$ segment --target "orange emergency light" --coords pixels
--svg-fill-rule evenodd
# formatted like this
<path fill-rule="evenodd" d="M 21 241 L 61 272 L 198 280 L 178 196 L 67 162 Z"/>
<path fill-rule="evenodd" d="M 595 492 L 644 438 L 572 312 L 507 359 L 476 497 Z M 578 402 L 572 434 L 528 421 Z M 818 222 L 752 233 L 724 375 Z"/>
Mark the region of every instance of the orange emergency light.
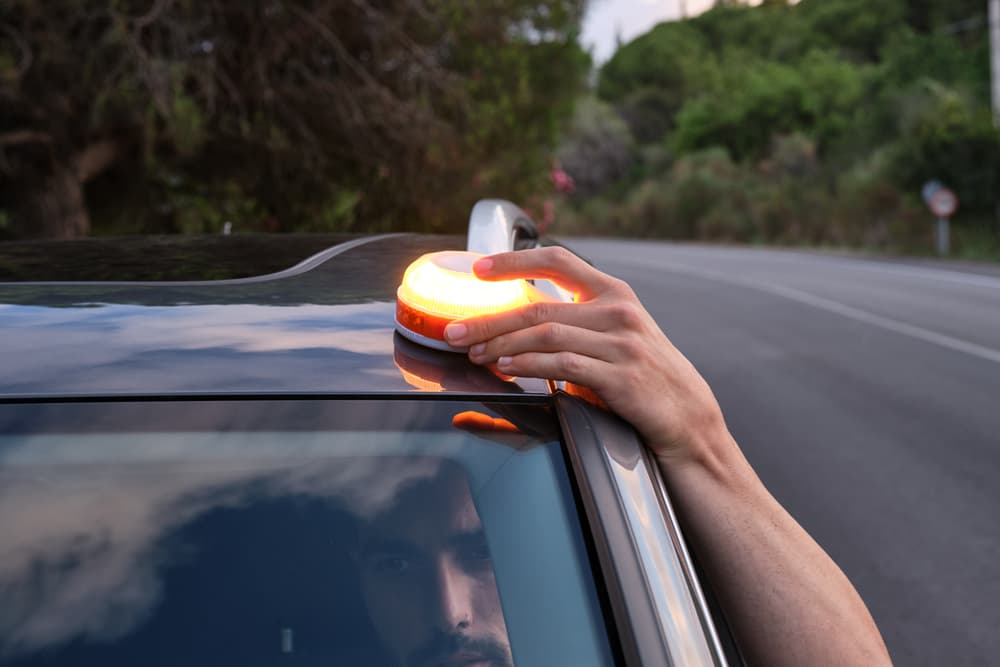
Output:
<path fill-rule="evenodd" d="M 402 336 L 419 344 L 436 349 L 464 353 L 465 349 L 452 347 L 445 341 L 444 329 L 451 322 L 468 317 L 503 312 L 530 303 L 532 293 L 536 291 L 525 280 L 483 281 L 474 276 L 472 265 L 484 255 L 476 253 L 457 251 L 446 251 L 423 255 L 409 266 L 397 291 L 396 328 Z"/>

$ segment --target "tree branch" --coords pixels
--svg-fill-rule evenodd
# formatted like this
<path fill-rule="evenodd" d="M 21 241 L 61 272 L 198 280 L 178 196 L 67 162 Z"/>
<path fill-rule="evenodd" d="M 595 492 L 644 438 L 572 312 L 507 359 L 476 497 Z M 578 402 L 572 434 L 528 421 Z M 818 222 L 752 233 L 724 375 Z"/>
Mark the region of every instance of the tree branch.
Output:
<path fill-rule="evenodd" d="M 173 4 L 173 0 L 157 0 L 152 8 L 143 16 L 134 19 L 134 28 L 138 32 L 157 21 L 164 11 Z"/>
<path fill-rule="evenodd" d="M 0 133 L 0 146 L 8 146 L 35 143 L 43 143 L 48 144 L 52 143 L 52 137 L 48 133 L 31 130 L 18 130 L 5 133 Z"/>
<path fill-rule="evenodd" d="M 78 180 L 82 184 L 87 182 L 111 166 L 118 158 L 121 152 L 119 144 L 112 140 L 104 140 L 89 145 L 73 158 L 74 169 Z"/>

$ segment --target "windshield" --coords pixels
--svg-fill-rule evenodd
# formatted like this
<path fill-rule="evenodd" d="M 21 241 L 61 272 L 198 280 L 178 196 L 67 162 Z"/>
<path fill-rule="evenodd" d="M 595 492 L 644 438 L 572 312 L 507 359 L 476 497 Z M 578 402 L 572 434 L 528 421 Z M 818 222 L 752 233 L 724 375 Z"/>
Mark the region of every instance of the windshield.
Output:
<path fill-rule="evenodd" d="M 5 592 L 0 618 L 0 665 L 238 664 L 489 665 L 612 664 L 611 650 L 558 439 L 546 408 L 532 405 L 410 401 L 313 401 L 130 403 L 0 406 L 0 589 Z"/>

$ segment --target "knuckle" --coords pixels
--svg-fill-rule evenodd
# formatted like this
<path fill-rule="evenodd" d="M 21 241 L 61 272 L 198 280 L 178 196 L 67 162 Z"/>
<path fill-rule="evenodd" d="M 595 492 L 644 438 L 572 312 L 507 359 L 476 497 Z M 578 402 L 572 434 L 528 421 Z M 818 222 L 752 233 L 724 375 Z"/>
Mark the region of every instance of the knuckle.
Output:
<path fill-rule="evenodd" d="M 619 302 L 609 306 L 607 313 L 610 320 L 616 325 L 621 325 L 626 316 L 625 313 L 626 308 L 625 304 Z"/>
<path fill-rule="evenodd" d="M 546 302 L 539 302 L 532 305 L 528 315 L 530 324 L 537 325 L 545 323 L 552 319 L 553 312 L 552 305 Z"/>
<path fill-rule="evenodd" d="M 550 260 L 555 264 L 561 266 L 565 266 L 570 263 L 575 259 L 575 255 L 567 249 L 560 246 L 552 246 L 546 250 L 549 250 Z"/>
<path fill-rule="evenodd" d="M 636 296 L 631 286 L 625 281 L 619 278 L 611 277 L 610 290 L 617 295 L 630 300 L 636 299 Z"/>
<path fill-rule="evenodd" d="M 532 303 L 528 303 L 519 306 L 505 315 L 510 322 L 512 326 L 523 327 L 530 319 L 534 304 Z"/>
<path fill-rule="evenodd" d="M 540 337 L 542 345 L 551 346 L 557 346 L 563 338 L 564 330 L 563 326 L 557 323 L 551 322 L 542 325 L 540 332 Z"/>
<path fill-rule="evenodd" d="M 582 360 L 577 355 L 567 352 L 561 352 L 556 354 L 556 367 L 560 375 L 565 379 L 571 379 L 579 377 L 582 369 Z"/>
<path fill-rule="evenodd" d="M 643 322 L 641 310 L 637 306 L 630 304 L 623 310 L 623 323 L 629 330 L 639 330 Z"/>
<path fill-rule="evenodd" d="M 625 338 L 619 341 L 619 348 L 624 358 L 631 360 L 639 359 L 642 355 L 643 349 L 640 342 L 632 338 Z"/>
<path fill-rule="evenodd" d="M 480 318 L 476 321 L 466 322 L 468 329 L 468 338 L 481 341 L 488 340 L 494 337 L 495 325 L 491 318 Z"/>
<path fill-rule="evenodd" d="M 507 346 L 509 342 L 509 336 L 505 334 L 501 334 L 489 339 L 486 345 L 485 351 L 488 355 L 497 356 L 507 349 Z"/>
<path fill-rule="evenodd" d="M 636 306 L 632 303 L 628 302 L 621 302 L 613 305 L 611 314 L 615 323 L 624 328 L 629 329 L 638 329 L 641 323 L 641 317 Z"/>

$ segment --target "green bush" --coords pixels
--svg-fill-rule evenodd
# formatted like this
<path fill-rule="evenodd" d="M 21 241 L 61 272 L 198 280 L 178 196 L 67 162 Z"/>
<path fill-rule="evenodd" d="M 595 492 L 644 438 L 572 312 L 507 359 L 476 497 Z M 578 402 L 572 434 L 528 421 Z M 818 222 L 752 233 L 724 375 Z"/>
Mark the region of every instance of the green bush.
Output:
<path fill-rule="evenodd" d="M 600 72 L 598 91 L 627 123 L 636 142 L 634 167 L 618 180 L 560 205 L 560 216 L 573 230 L 670 238 L 868 248 L 892 252 L 933 253 L 933 220 L 919 196 L 921 186 L 933 177 L 954 188 L 963 203 L 954 224 L 956 253 L 966 256 L 999 256 L 997 216 L 1000 190 L 1000 134 L 994 129 L 990 111 L 988 45 L 984 30 L 985 4 L 972 0 L 782 0 L 766 0 L 755 8 L 736 1 L 716 3 L 715 8 L 692 20 L 661 25 L 621 48 Z M 968 19 L 973 29 L 959 31 L 954 24 Z"/>
<path fill-rule="evenodd" d="M 619 104 L 619 113 L 628 125 L 633 136 L 639 143 L 656 143 L 664 140 L 668 132 L 673 129 L 675 116 L 682 107 L 684 100 L 676 91 L 665 90 L 653 87 L 644 87 L 631 93 Z"/>
<path fill-rule="evenodd" d="M 800 57 L 815 45 L 815 40 L 808 32 L 800 12 L 792 11 L 785 0 L 775 1 L 771 0 L 754 9 L 741 4 L 730 6 L 717 4 L 714 9 L 691 20 L 691 24 L 703 34 L 713 52 L 720 53 L 724 51 L 737 50 L 759 57 L 788 61 Z"/>
<path fill-rule="evenodd" d="M 995 212 L 1000 185 L 1000 134 L 994 126 L 989 112 L 976 106 L 959 92 L 933 82 L 926 82 L 923 87 L 925 94 L 913 97 L 909 115 L 904 121 L 902 136 L 893 149 L 890 171 L 896 181 L 916 193 L 926 181 L 936 179 L 954 189 L 960 200 L 963 211 L 981 216 L 989 216 Z"/>
<path fill-rule="evenodd" d="M 711 149 L 680 157 L 666 174 L 637 183 L 619 202 L 597 197 L 570 207 L 565 202 L 560 209 L 558 230 L 564 233 L 616 234 L 686 240 L 843 247 L 865 247 L 887 251 L 926 252 L 932 246 L 930 218 L 913 198 L 905 195 L 884 175 L 884 155 L 842 173 L 831 173 L 819 162 L 815 143 L 803 135 L 795 134 L 776 138 L 764 158 L 756 163 L 735 163 L 723 149 Z"/>
<path fill-rule="evenodd" d="M 660 23 L 650 31 L 622 48 L 601 68 L 597 88 L 598 97 L 610 102 L 621 102 L 631 94 L 644 89 L 653 88 L 663 91 L 674 99 L 684 99 L 700 91 L 702 84 L 709 83 L 712 66 L 711 54 L 704 36 L 689 22 Z"/>
<path fill-rule="evenodd" d="M 794 65 L 762 60 L 724 61 L 721 83 L 716 90 L 686 104 L 677 117 L 677 127 L 671 138 L 672 145 L 679 153 L 724 145 L 738 159 L 759 157 L 768 147 L 774 134 L 806 132 L 820 143 L 821 148 L 837 140 L 854 125 L 854 118 L 864 100 L 870 74 L 867 68 L 854 66 L 825 51 L 812 51 Z"/>
<path fill-rule="evenodd" d="M 879 52 L 887 34 L 904 24 L 907 3 L 903 0 L 802 0 L 798 8 L 806 23 L 808 32 L 818 45 L 828 48 L 835 48 L 853 59 L 873 62 L 877 60 Z"/>
<path fill-rule="evenodd" d="M 579 103 L 569 127 L 556 154 L 564 170 L 574 178 L 577 196 L 589 197 L 600 193 L 614 183 L 626 179 L 635 161 L 635 143 L 627 125 L 615 112 L 613 108 L 597 99 L 587 98 Z"/>

